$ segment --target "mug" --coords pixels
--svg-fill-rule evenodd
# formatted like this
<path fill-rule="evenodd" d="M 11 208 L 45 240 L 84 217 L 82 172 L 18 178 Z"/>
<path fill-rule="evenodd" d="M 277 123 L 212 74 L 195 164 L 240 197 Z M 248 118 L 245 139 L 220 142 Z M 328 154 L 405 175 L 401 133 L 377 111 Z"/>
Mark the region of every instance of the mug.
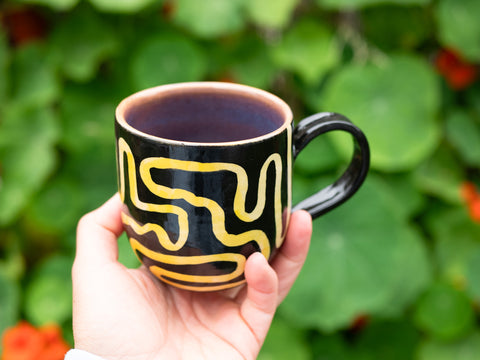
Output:
<path fill-rule="evenodd" d="M 122 220 L 132 248 L 140 260 L 156 277 L 164 282 L 183 289 L 198 291 L 212 291 L 230 288 L 244 283 L 244 266 L 247 258 L 254 252 L 260 252 L 270 261 L 284 240 L 291 211 L 306 209 L 314 219 L 338 206 L 355 193 L 365 179 L 369 166 L 369 146 L 364 134 L 344 116 L 334 113 L 321 113 L 305 118 L 294 128 L 292 112 L 286 103 L 271 93 L 244 85 L 216 82 L 192 82 L 165 85 L 141 91 L 126 98 L 117 107 L 115 117 L 116 148 L 119 192 L 123 202 Z M 349 166 L 337 181 L 296 205 L 292 210 L 291 200 L 292 164 L 299 153 L 315 137 L 333 130 L 345 131 L 351 134 L 354 141 L 353 156 Z"/>

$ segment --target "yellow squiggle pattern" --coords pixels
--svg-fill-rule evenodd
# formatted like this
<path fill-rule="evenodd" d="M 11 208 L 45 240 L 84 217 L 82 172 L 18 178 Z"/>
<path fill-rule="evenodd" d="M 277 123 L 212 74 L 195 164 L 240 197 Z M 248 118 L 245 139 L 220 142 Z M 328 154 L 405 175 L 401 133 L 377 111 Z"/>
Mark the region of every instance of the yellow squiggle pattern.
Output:
<path fill-rule="evenodd" d="M 280 154 L 272 154 L 264 163 L 260 172 L 257 202 L 256 206 L 250 213 L 245 210 L 246 196 L 248 189 L 248 177 L 244 169 L 237 165 L 229 163 L 204 163 L 157 157 L 144 159 L 140 165 L 140 177 L 150 191 L 160 197 L 168 199 L 183 199 L 197 207 L 206 207 L 212 215 L 212 225 L 213 231 L 219 241 L 227 246 L 240 246 L 252 241 L 256 241 L 263 255 L 268 259 L 271 252 L 269 240 L 264 232 L 260 230 L 252 230 L 236 235 L 228 233 L 225 228 L 225 213 L 218 203 L 210 199 L 198 196 L 186 190 L 169 188 L 154 182 L 151 176 L 151 169 L 174 169 L 196 172 L 232 171 L 237 177 L 237 189 L 234 200 L 234 212 L 242 221 L 249 222 L 257 220 L 264 211 L 266 198 L 266 183 L 267 171 L 271 163 L 275 165 L 276 175 L 274 197 L 274 207 L 277 238 L 275 242 L 278 247 L 283 240 L 282 227 L 281 190 L 282 164 Z M 135 167 L 135 161 L 130 148 L 123 138 L 118 138 L 118 152 L 120 180 L 119 186 L 121 198 L 125 200 L 125 182 L 124 155 L 127 159 L 129 188 L 131 201 L 139 209 L 152 212 L 177 214 L 179 224 L 179 238 L 175 243 L 171 241 L 165 230 L 159 225 L 149 223 L 141 226 L 126 214 L 122 216 L 124 223 L 128 225 L 139 235 L 152 231 L 156 234 L 160 243 L 164 248 L 174 251 L 183 247 L 188 237 L 188 216 L 185 210 L 177 206 L 145 203 L 138 198 Z M 246 260 L 243 255 L 233 253 L 187 257 L 161 254 L 146 248 L 134 239 L 129 239 L 133 249 L 155 260 L 174 265 L 201 264 L 219 261 L 231 261 L 237 263 L 236 270 L 229 274 L 209 276 L 188 275 L 165 270 L 152 265 L 150 269 L 156 276 L 167 282 L 171 282 L 166 277 L 176 280 L 207 283 L 218 283 L 232 280 L 241 275 Z M 222 285 L 223 288 L 235 286 L 244 281 L 232 284 Z M 218 286 L 200 288 L 203 290 L 219 289 Z M 199 287 L 182 286 L 181 287 L 198 290 Z"/>

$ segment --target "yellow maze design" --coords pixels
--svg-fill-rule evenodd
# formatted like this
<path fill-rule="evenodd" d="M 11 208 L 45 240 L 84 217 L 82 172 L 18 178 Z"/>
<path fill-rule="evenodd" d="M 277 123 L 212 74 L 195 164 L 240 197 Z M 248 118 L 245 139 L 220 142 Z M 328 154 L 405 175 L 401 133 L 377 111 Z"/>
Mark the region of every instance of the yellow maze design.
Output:
<path fill-rule="evenodd" d="M 253 240 L 257 243 L 263 255 L 268 259 L 271 252 L 270 243 L 265 233 L 260 230 L 252 230 L 239 234 L 229 234 L 225 228 L 225 213 L 218 203 L 210 199 L 198 196 L 191 192 L 183 189 L 174 189 L 155 183 L 151 176 L 151 169 L 174 169 L 195 172 L 205 172 L 232 171 L 237 176 L 237 187 L 234 200 L 234 212 L 239 219 L 245 222 L 251 222 L 257 220 L 264 211 L 266 199 L 266 181 L 268 168 L 273 161 L 276 172 L 274 199 L 274 205 L 276 232 L 276 245 L 280 246 L 282 239 L 282 211 L 281 196 L 282 162 L 279 154 L 272 154 L 267 159 L 260 170 L 257 203 L 254 209 L 250 212 L 246 211 L 245 206 L 248 189 L 248 176 L 243 168 L 235 164 L 227 163 L 205 163 L 158 157 L 146 158 L 140 163 L 139 174 L 146 187 L 154 194 L 165 199 L 182 199 L 197 207 L 205 207 L 210 211 L 212 218 L 212 230 L 219 241 L 228 247 L 241 246 Z M 124 212 L 122 218 L 125 224 L 130 226 L 134 232 L 140 235 L 153 231 L 164 248 L 174 251 L 182 248 L 187 240 L 189 231 L 188 216 L 185 210 L 177 206 L 146 203 L 140 200 L 137 191 L 135 160 L 129 146 L 123 138 L 118 139 L 118 152 L 120 180 L 120 195 L 123 201 L 125 197 L 125 182 L 124 155 L 127 159 L 127 168 L 131 202 L 138 208 L 145 211 L 163 213 L 171 213 L 177 215 L 179 228 L 179 237 L 176 242 L 172 242 L 167 233 L 162 227 L 156 224 L 148 223 L 142 226 Z M 240 254 L 230 253 L 195 256 L 178 256 L 161 254 L 145 247 L 131 237 L 130 242 L 133 249 L 156 261 L 176 265 L 191 265 L 222 261 L 236 262 L 236 269 L 230 274 L 209 276 L 205 275 L 191 275 L 169 271 L 153 266 L 149 269 L 163 281 L 170 282 L 166 277 L 176 280 L 191 282 L 210 283 L 220 283 L 229 281 L 236 278 L 242 274 L 246 258 Z M 203 290 L 218 289 L 218 286 L 200 288 Z M 223 287 L 237 286 L 237 282 Z M 199 287 L 181 286 L 190 289 Z"/>

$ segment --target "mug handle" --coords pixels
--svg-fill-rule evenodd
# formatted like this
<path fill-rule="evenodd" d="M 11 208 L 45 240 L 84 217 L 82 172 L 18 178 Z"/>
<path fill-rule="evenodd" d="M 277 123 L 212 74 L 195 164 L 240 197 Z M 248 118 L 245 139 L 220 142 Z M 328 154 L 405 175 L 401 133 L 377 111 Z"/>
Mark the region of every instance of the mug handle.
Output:
<path fill-rule="evenodd" d="M 292 154 L 294 160 L 310 141 L 320 135 L 331 131 L 338 130 L 346 131 L 352 135 L 354 142 L 354 150 L 352 159 L 348 167 L 339 179 L 332 184 L 323 189 L 294 206 L 292 211 L 301 210 L 305 210 L 309 212 L 313 219 L 335 208 L 347 200 L 357 191 L 364 181 L 368 172 L 370 161 L 370 153 L 368 141 L 362 131 L 357 127 L 351 123 L 349 119 L 340 114 L 329 112 L 325 112 L 310 116 L 300 121 L 293 131 L 292 140 L 293 144 Z"/>

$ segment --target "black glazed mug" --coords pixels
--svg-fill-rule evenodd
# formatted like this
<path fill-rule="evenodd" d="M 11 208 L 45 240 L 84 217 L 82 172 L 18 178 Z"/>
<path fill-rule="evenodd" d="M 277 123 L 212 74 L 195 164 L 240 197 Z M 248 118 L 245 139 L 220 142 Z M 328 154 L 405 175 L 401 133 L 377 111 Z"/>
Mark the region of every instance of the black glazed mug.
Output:
<path fill-rule="evenodd" d="M 119 191 L 123 202 L 122 219 L 132 248 L 142 263 L 160 280 L 180 288 L 198 291 L 222 290 L 244 283 L 244 265 L 249 255 L 259 250 L 269 261 L 283 242 L 291 213 L 291 193 L 292 163 L 302 149 L 314 138 L 329 131 L 340 130 L 350 133 L 354 141 L 354 153 L 348 168 L 338 180 L 295 206 L 292 210 L 305 209 L 315 218 L 338 206 L 355 193 L 365 179 L 369 166 L 369 146 L 364 134 L 345 117 L 334 113 L 320 113 L 304 119 L 294 129 L 291 111 L 287 104 L 277 97 L 265 91 L 243 85 L 215 82 L 194 82 L 161 86 L 141 91 L 124 99 L 116 109 L 117 162 Z"/>

